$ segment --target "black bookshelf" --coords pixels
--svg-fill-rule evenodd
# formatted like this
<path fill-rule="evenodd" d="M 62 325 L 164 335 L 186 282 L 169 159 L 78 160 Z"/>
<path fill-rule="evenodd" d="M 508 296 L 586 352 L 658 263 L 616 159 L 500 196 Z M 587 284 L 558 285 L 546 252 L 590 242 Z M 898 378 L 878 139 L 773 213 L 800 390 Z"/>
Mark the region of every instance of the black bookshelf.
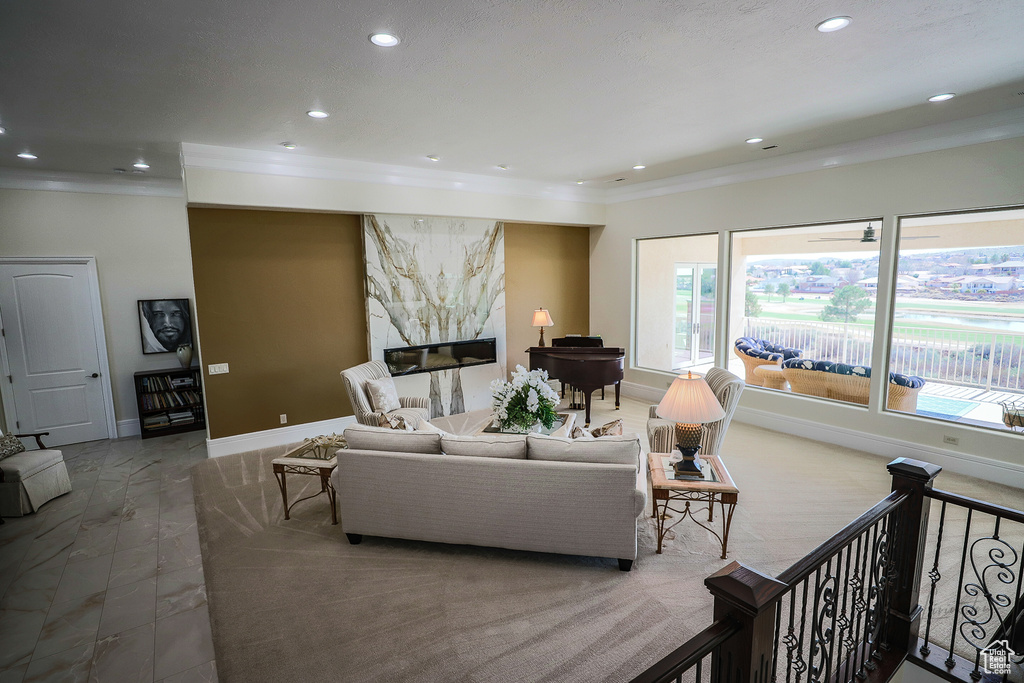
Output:
<path fill-rule="evenodd" d="M 205 423 L 202 388 L 202 376 L 199 368 L 141 371 L 134 373 L 134 381 L 142 439 L 205 429 Z"/>

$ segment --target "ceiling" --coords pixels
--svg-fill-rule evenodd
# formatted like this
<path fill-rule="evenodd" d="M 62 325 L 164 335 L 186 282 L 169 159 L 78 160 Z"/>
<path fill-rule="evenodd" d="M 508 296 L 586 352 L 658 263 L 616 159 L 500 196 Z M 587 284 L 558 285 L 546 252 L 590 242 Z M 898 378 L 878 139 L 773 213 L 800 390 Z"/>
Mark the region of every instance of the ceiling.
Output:
<path fill-rule="evenodd" d="M 637 183 L 798 152 L 1009 110 L 1024 113 L 1024 4 L 1019 0 L 631 0 L 418 0 L 301 0 L 201 0 L 89 3 L 78 0 L 8 0 L 0 4 L 0 168 L 0 173 L 35 171 L 108 174 L 142 159 L 151 165 L 146 178 L 178 178 L 180 142 L 280 153 L 285 140 L 298 145 L 295 154 L 569 184 Z M 851 26 L 835 33 L 818 33 L 814 25 L 834 15 L 852 16 Z M 366 37 L 383 29 L 401 37 L 397 48 L 377 48 Z M 926 98 L 947 91 L 959 95 L 948 102 L 932 104 Z M 313 108 L 332 114 L 322 121 L 305 116 Z M 24 150 L 39 156 L 34 162 L 16 158 Z M 765 139 L 760 145 L 743 142 L 754 135 Z"/>

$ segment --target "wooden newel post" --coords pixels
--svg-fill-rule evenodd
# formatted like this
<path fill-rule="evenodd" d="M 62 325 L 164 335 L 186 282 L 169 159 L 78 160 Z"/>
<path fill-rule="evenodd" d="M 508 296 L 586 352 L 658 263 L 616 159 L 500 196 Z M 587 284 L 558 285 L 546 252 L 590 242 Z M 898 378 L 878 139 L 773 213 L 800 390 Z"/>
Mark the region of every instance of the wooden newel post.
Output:
<path fill-rule="evenodd" d="M 899 458 L 888 464 L 887 468 L 892 477 L 892 491 L 906 491 L 911 496 L 903 506 L 901 513 L 894 518 L 900 522 L 891 537 L 893 541 L 891 557 L 896 560 L 897 573 L 890 603 L 887 638 L 888 643 L 903 652 L 909 652 L 917 637 L 922 608 L 918 602 L 918 598 L 923 568 L 931 500 L 924 493 L 932 488 L 934 478 L 941 472 L 941 467 L 925 462 L 904 458 Z"/>
<path fill-rule="evenodd" d="M 721 645 L 712 660 L 712 680 L 728 680 L 737 683 L 760 683 L 769 680 L 773 661 L 776 605 L 787 585 L 737 562 L 733 562 L 705 579 L 705 585 L 715 598 L 714 617 L 716 621 L 730 615 L 740 623 L 742 628 L 737 634 Z"/>

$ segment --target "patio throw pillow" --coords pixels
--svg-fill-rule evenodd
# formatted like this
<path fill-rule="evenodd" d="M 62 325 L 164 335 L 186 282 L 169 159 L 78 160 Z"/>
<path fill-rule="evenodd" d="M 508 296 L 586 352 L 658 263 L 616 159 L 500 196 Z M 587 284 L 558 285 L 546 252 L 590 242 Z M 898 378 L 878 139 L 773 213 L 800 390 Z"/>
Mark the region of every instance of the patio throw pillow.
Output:
<path fill-rule="evenodd" d="M 386 413 L 401 408 L 394 382 L 391 378 L 383 378 L 381 379 L 366 381 L 366 388 L 372 409 L 376 412 L 381 412 Z"/>
<path fill-rule="evenodd" d="M 0 435 L 0 460 L 24 451 L 26 450 L 24 446 L 18 437 L 12 434 Z"/>

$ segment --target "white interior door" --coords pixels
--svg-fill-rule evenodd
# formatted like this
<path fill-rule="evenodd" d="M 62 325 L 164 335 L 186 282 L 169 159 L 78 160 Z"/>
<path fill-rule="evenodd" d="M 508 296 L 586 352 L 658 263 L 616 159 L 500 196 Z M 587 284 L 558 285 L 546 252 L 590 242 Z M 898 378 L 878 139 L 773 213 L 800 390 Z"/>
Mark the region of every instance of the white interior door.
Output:
<path fill-rule="evenodd" d="M 103 372 L 106 368 L 105 350 L 100 349 L 97 331 L 103 329 L 94 305 L 89 265 L 81 263 L 0 263 L 0 312 L 2 318 L 8 375 L 2 380 L 9 383 L 5 396 L 13 398 L 13 406 L 5 400 L 6 421 L 21 433 L 50 432 L 45 444 L 53 446 L 108 438 L 111 417 L 108 413 L 109 384 Z"/>

